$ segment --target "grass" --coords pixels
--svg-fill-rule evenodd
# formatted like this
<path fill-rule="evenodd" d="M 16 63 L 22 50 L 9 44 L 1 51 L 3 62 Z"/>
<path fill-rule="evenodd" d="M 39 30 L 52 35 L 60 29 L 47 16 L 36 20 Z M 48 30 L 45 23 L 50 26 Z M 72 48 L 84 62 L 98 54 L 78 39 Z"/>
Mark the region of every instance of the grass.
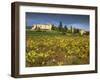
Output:
<path fill-rule="evenodd" d="M 62 34 L 61 32 L 53 31 L 31 31 L 27 30 L 26 33 L 26 67 L 30 67 L 43 66 L 49 66 L 70 65 L 88 64 L 89 64 L 89 36 L 87 35 L 79 36 L 81 35 L 75 34 L 66 33 L 68 34 Z"/>

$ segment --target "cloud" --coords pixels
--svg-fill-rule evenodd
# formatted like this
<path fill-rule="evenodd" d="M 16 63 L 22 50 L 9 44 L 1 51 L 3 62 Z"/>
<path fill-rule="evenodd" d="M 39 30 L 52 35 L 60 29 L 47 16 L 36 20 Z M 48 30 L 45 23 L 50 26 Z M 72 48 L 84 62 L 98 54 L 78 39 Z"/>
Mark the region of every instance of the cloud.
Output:
<path fill-rule="evenodd" d="M 89 26 L 85 24 L 69 24 L 68 27 L 72 27 L 71 26 L 74 28 L 83 29 L 87 31 L 89 31 Z"/>

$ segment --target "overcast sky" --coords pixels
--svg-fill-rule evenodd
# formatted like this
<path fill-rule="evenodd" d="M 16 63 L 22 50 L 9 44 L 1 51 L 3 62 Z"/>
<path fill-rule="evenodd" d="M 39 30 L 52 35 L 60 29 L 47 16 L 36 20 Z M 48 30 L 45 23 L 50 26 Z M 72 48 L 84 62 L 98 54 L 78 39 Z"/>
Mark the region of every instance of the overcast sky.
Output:
<path fill-rule="evenodd" d="M 69 27 L 72 26 L 76 28 L 85 29 L 85 30 L 89 30 L 89 15 L 80 15 L 66 14 L 58 14 L 44 13 L 36 13 L 26 12 L 26 18 L 27 26 L 32 26 L 32 24 L 46 24 L 51 23 L 49 24 L 59 25 L 60 20 L 63 24 L 63 26 L 66 25 Z"/>

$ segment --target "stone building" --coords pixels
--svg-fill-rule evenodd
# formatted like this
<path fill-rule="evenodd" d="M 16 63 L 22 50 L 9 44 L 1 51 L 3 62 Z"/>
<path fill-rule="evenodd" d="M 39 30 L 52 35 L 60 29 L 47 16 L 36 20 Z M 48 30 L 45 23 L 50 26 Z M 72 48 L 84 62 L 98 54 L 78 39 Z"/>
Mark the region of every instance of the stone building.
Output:
<path fill-rule="evenodd" d="M 37 29 L 42 30 L 51 30 L 52 26 L 52 24 L 33 24 L 32 26 L 32 30 L 39 30 Z"/>
<path fill-rule="evenodd" d="M 86 31 L 81 29 L 80 31 L 79 31 L 81 35 L 85 34 L 86 32 Z"/>

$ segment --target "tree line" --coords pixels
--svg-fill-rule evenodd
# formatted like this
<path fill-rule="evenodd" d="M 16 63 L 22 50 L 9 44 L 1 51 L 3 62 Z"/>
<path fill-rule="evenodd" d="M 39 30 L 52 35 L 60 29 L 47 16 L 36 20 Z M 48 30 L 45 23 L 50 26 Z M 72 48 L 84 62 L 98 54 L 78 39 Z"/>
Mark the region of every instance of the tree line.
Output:
<path fill-rule="evenodd" d="M 74 29 L 75 34 L 76 33 L 79 32 L 79 29 L 73 28 L 73 26 L 70 26 L 70 30 L 67 25 L 64 25 L 63 27 L 63 23 L 60 21 L 58 26 L 55 26 L 53 23 L 52 28 L 52 30 L 63 32 L 67 32 L 72 33 Z"/>
<path fill-rule="evenodd" d="M 52 31 L 53 30 L 65 33 L 80 33 L 81 29 L 75 28 L 73 28 L 73 26 L 68 27 L 67 25 L 62 25 L 64 24 L 60 21 L 58 26 L 55 26 L 53 23 L 52 27 Z M 85 34 L 89 34 L 89 32 L 87 30 Z"/>

